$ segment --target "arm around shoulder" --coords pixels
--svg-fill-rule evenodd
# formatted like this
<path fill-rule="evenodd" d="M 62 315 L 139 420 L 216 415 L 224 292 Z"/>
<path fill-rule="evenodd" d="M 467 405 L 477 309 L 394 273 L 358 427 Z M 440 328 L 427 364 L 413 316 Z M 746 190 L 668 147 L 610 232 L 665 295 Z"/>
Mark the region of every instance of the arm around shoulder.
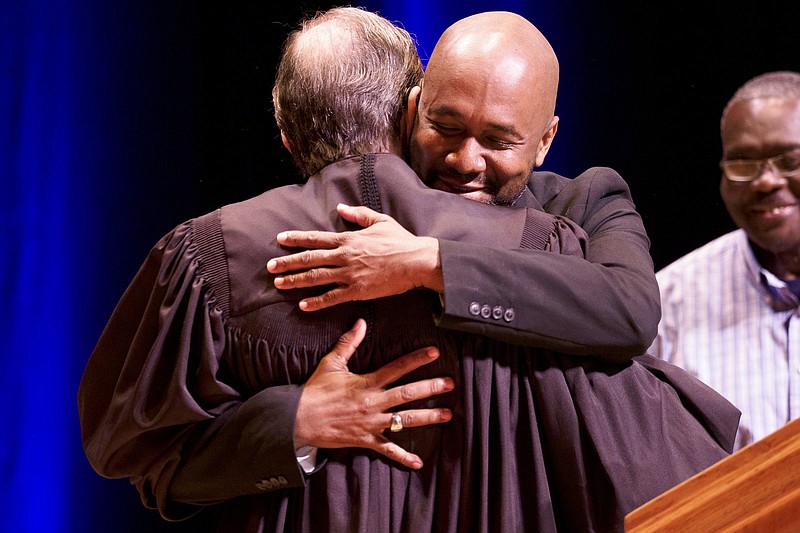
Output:
<path fill-rule="evenodd" d="M 576 355 L 589 355 L 611 360 L 625 360 L 645 352 L 655 336 L 660 314 L 659 294 L 649 250 L 650 242 L 625 181 L 611 169 L 593 168 L 572 180 L 548 173 L 534 173 L 529 186 L 546 213 L 564 220 L 565 226 L 554 225 L 549 247 L 541 250 L 494 250 L 488 254 L 463 243 L 440 243 L 440 253 L 445 286 L 443 311 L 440 321 L 441 326 L 485 334 L 512 343 L 546 348 Z M 577 224 L 587 237 L 582 255 L 554 253 L 553 241 L 558 242 L 565 230 L 573 232 L 572 223 Z"/>

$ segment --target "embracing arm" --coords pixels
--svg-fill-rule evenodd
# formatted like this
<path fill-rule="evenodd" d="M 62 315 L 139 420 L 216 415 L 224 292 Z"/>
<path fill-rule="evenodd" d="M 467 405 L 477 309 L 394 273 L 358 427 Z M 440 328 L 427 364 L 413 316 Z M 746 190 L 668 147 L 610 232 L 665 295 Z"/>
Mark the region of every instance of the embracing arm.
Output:
<path fill-rule="evenodd" d="M 392 419 L 389 410 L 404 403 L 452 390 L 452 381 L 445 379 L 422 380 L 386 390 L 389 383 L 437 357 L 436 350 L 422 350 L 402 357 L 368 375 L 355 375 L 347 371 L 347 361 L 362 338 L 365 326 L 361 320 L 322 361 L 312 376 L 304 383 L 268 387 L 252 395 L 244 395 L 224 360 L 230 341 L 222 313 L 202 274 L 196 246 L 192 244 L 190 224 L 182 225 L 158 243 L 120 301 L 89 360 L 78 391 L 78 403 L 84 451 L 96 472 L 110 478 L 131 478 L 146 506 L 157 508 L 164 517 L 181 520 L 206 505 L 246 494 L 303 486 L 305 481 L 294 450 L 302 446 L 331 447 L 355 446 L 372 449 L 412 468 L 419 468 L 419 457 L 398 447 L 382 435 Z M 448 421 L 451 413 L 440 409 L 399 411 L 407 425 L 423 425 Z M 308 421 L 326 418 L 326 433 Z"/>
<path fill-rule="evenodd" d="M 347 301 L 382 297 L 419 287 L 434 289 L 442 296 L 443 310 L 438 323 L 444 327 L 479 333 L 513 343 L 541 347 L 577 355 L 591 355 L 611 360 L 625 360 L 644 352 L 654 336 L 660 315 L 658 289 L 649 252 L 649 241 L 624 180 L 609 169 L 592 169 L 574 180 L 543 180 L 537 193 L 547 213 L 532 210 L 524 225 L 534 234 L 548 227 L 546 239 L 531 239 L 532 245 L 515 250 L 486 244 L 486 240 L 504 242 L 510 225 L 466 222 L 471 233 L 483 232 L 483 240 L 417 238 L 388 216 L 373 213 L 365 208 L 339 207 L 342 217 L 368 227 L 364 230 L 341 233 L 287 231 L 278 237 L 280 244 L 313 249 L 277 258 L 266 265 L 279 289 L 334 284 L 336 288 L 301 303 L 301 309 L 312 311 Z M 443 208 L 430 216 L 453 217 Z"/>
<path fill-rule="evenodd" d="M 567 185 L 544 206 L 549 213 L 570 218 L 586 231 L 588 238 L 584 256 L 512 250 L 494 251 L 490 254 L 467 243 L 440 241 L 440 254 L 444 280 L 444 306 L 440 321 L 440 326 L 485 334 L 517 344 L 539 346 L 575 355 L 591 355 L 613 360 L 622 360 L 644 353 L 654 338 L 660 316 L 660 299 L 649 249 L 649 241 L 640 216 L 636 211 L 626 183 L 611 169 L 592 169 Z M 512 321 L 487 317 L 477 312 L 473 303 L 514 309 Z M 551 197 L 549 190 L 536 196 Z"/>

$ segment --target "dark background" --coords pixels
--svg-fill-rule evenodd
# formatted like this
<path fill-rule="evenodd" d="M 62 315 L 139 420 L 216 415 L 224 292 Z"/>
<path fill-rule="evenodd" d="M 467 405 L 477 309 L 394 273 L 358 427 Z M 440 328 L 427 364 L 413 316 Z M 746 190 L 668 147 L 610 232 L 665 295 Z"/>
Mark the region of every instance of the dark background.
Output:
<path fill-rule="evenodd" d="M 335 4 L 324 2 L 222 2 L 98 0 L 7 2 L 0 20 L 0 156 L 0 176 L 4 192 L 1 284 L 5 307 L 0 335 L 8 340 L 1 399 L 9 414 L 9 437 L 0 444 L 1 519 L 10 531 L 200 531 L 207 522 L 205 515 L 181 524 L 168 524 L 143 507 L 127 480 L 103 480 L 92 471 L 80 448 L 75 397 L 82 369 L 112 309 L 153 244 L 178 222 L 298 179 L 273 122 L 270 91 L 282 41 L 303 15 Z M 558 136 L 543 168 L 572 176 L 591 166 L 613 166 L 627 179 L 652 241 L 652 253 L 657 269 L 733 227 L 718 196 L 719 116 L 729 96 L 749 77 L 771 70 L 800 70 L 798 2 L 714 3 L 463 1 L 365 2 L 361 4 L 399 22 L 419 38 L 424 58 L 444 28 L 463 15 L 502 8 L 524 14 L 549 37 L 561 61 Z"/>
<path fill-rule="evenodd" d="M 572 177 L 592 165 L 615 167 L 629 183 L 652 240 L 652 254 L 657 268 L 732 228 L 718 194 L 719 118 L 725 103 L 737 87 L 752 76 L 771 70 L 800 69 L 798 30 L 800 8 L 788 2 L 771 10 L 766 3 L 760 11 L 722 3 L 681 8 L 679 4 L 639 2 L 571 2 L 544 10 L 531 2 L 512 2 L 548 36 L 561 61 L 560 129 L 544 168 Z M 300 16 L 328 3 L 305 3 L 276 10 L 258 2 L 241 2 L 236 6 L 201 8 L 153 6 L 153 21 L 131 52 L 139 83 L 127 84 L 122 90 L 139 118 L 119 134 L 129 136 L 123 149 L 134 165 L 118 185 L 132 204 L 130 211 L 140 229 L 139 251 L 178 221 L 298 179 L 290 159 L 280 143 L 271 110 L 270 91 L 282 38 Z M 441 30 L 458 17 L 478 11 L 505 7 L 485 2 L 459 3 L 439 15 L 438 24 L 426 19 L 419 28 L 400 19 L 410 31 L 427 40 L 422 46 L 431 48 Z M 378 2 L 366 2 L 390 18 L 399 14 Z M 130 228 L 120 223 L 120 235 L 130 236 Z"/>

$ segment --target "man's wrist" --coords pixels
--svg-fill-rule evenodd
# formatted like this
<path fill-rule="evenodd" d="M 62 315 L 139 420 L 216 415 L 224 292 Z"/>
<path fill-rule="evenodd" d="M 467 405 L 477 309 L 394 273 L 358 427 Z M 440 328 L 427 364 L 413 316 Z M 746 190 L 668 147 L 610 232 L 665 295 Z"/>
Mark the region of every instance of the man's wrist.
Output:
<path fill-rule="evenodd" d="M 442 295 L 444 291 L 444 284 L 441 264 L 439 240 L 432 237 L 423 237 L 426 241 L 424 252 L 424 264 L 422 268 L 425 273 L 425 280 L 422 285 L 427 288 L 435 291 Z"/>

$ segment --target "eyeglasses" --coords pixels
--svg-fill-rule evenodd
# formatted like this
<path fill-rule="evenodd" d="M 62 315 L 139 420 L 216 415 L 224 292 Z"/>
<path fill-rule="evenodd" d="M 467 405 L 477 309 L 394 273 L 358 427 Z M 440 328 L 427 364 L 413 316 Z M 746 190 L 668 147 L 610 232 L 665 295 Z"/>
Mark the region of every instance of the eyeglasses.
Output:
<path fill-rule="evenodd" d="M 726 160 L 720 161 L 720 166 L 726 178 L 732 182 L 743 183 L 752 181 L 761 176 L 766 165 L 769 165 L 773 172 L 783 177 L 792 177 L 800 175 L 800 150 L 796 150 L 765 159 L 746 159 Z"/>

